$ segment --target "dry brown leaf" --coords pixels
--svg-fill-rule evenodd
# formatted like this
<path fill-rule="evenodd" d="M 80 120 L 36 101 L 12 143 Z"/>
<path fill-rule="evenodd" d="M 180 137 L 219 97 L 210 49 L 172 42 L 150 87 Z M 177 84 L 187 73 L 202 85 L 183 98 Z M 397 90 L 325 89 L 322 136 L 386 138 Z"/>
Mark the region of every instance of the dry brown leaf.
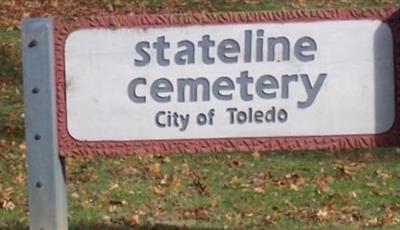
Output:
<path fill-rule="evenodd" d="M 351 191 L 349 195 L 354 198 L 357 198 L 357 193 L 355 191 Z"/>
<path fill-rule="evenodd" d="M 242 163 L 240 158 L 237 158 L 227 161 L 227 165 L 232 168 L 238 167 L 242 166 Z"/>
<path fill-rule="evenodd" d="M 119 184 L 116 183 L 112 184 L 109 188 L 109 190 L 115 190 L 119 188 Z"/>
<path fill-rule="evenodd" d="M 26 181 L 25 174 L 24 175 L 21 171 L 18 175 L 19 176 L 14 177 L 14 181 L 16 185 L 23 185 L 25 182 Z"/>
<path fill-rule="evenodd" d="M 361 162 L 372 162 L 374 159 L 374 155 L 372 153 L 368 152 L 369 153 L 363 154 L 362 155 L 359 160 Z"/>
<path fill-rule="evenodd" d="M 165 211 L 161 208 L 156 208 L 152 213 L 153 216 L 158 219 L 163 217 L 165 215 Z"/>
<path fill-rule="evenodd" d="M 169 184 L 170 182 L 170 176 L 168 174 L 164 174 L 162 178 L 159 183 L 161 185 L 165 186 Z"/>
<path fill-rule="evenodd" d="M 294 191 L 298 191 L 299 189 L 299 188 L 296 184 L 292 183 L 291 182 L 289 188 Z"/>
<path fill-rule="evenodd" d="M 392 175 L 384 172 L 380 170 L 376 170 L 375 173 L 376 175 L 384 181 L 388 180 L 392 178 Z"/>
<path fill-rule="evenodd" d="M 209 188 L 205 183 L 205 182 L 200 176 L 195 173 L 192 173 L 193 177 L 193 184 L 197 190 L 201 195 L 208 195 L 210 191 L 209 192 Z"/>
<path fill-rule="evenodd" d="M 23 142 L 18 146 L 21 151 L 25 151 L 26 149 L 26 145 L 25 141 Z"/>
<path fill-rule="evenodd" d="M 253 187 L 253 192 L 258 193 L 265 193 L 265 190 L 263 188 L 259 187 L 255 187 L 254 189 Z"/>
<path fill-rule="evenodd" d="M 378 227 L 380 224 L 377 217 L 375 217 L 368 219 L 368 220 L 366 224 L 368 227 Z"/>
<path fill-rule="evenodd" d="M 180 187 L 182 181 L 181 180 L 179 177 L 174 176 L 171 181 L 170 186 L 171 188 L 176 189 Z"/>
<path fill-rule="evenodd" d="M 146 167 L 147 172 L 152 176 L 159 174 L 161 170 L 160 169 L 160 164 L 158 163 L 153 163 L 155 164 L 151 164 Z"/>
<path fill-rule="evenodd" d="M 133 214 L 130 218 L 129 220 L 129 224 L 132 225 L 136 225 L 140 224 L 140 216 L 137 214 Z"/>
<path fill-rule="evenodd" d="M 3 200 L 1 203 L 1 208 L 8 210 L 14 210 L 15 206 L 16 207 L 14 203 L 11 199 L 5 199 L 7 200 Z"/>
<path fill-rule="evenodd" d="M 111 212 L 115 212 L 118 208 L 118 206 L 116 205 L 110 205 L 108 209 L 108 212 L 113 213 Z"/>
<path fill-rule="evenodd" d="M 182 171 L 183 175 L 188 176 L 190 175 L 190 167 L 187 163 L 183 163 L 182 166 Z"/>
<path fill-rule="evenodd" d="M 71 195 L 71 198 L 76 199 L 80 198 L 79 194 L 75 192 L 74 191 Z"/>
<path fill-rule="evenodd" d="M 328 217 L 328 211 L 324 210 L 318 210 L 318 213 L 317 211 L 316 216 L 319 221 L 323 221 L 327 219 Z"/>
<path fill-rule="evenodd" d="M 331 187 L 330 186 L 334 179 L 333 177 L 328 175 L 324 173 L 321 173 L 321 174 L 313 178 L 313 182 L 317 185 L 318 188 L 317 193 L 321 194 L 322 193 L 326 193 L 331 191 Z"/>
<path fill-rule="evenodd" d="M 171 161 L 170 157 L 166 156 L 163 156 L 162 161 L 164 163 L 170 163 Z"/>
<path fill-rule="evenodd" d="M 265 221 L 267 225 L 275 225 L 278 223 L 274 220 L 273 216 L 269 215 L 268 214 L 265 218 Z"/>
<path fill-rule="evenodd" d="M 236 176 L 232 177 L 228 182 L 229 183 L 225 183 L 225 187 L 231 188 L 235 188 L 241 185 L 242 184 L 240 179 Z"/>
<path fill-rule="evenodd" d="M 381 222 L 381 225 L 384 226 L 392 225 L 398 223 L 400 223 L 400 218 L 395 216 L 393 213 L 388 213 L 388 214 L 384 216 Z"/>
<path fill-rule="evenodd" d="M 260 156 L 260 152 L 256 151 L 252 153 L 252 157 L 256 160 L 259 160 L 261 155 Z"/>
<path fill-rule="evenodd" d="M 160 195 L 164 195 L 165 192 L 163 188 L 159 186 L 153 186 L 153 188 L 152 189 L 155 194 Z"/>
<path fill-rule="evenodd" d="M 207 210 L 204 208 L 198 208 L 196 209 L 195 210 L 195 218 L 201 220 L 207 220 L 209 219 L 209 215 Z"/>

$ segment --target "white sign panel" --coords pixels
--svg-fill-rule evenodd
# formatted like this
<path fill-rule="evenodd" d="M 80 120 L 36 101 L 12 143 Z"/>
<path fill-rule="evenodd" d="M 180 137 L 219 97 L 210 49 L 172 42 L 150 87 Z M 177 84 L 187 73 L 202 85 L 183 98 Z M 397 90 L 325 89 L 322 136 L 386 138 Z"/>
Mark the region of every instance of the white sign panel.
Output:
<path fill-rule="evenodd" d="M 75 31 L 67 37 L 65 49 L 67 129 L 73 138 L 84 141 L 186 139 L 236 137 L 277 137 L 343 135 L 383 133 L 392 127 L 395 116 L 393 49 L 392 33 L 387 25 L 377 20 L 337 21 L 211 25 L 199 25 L 168 27 L 107 29 L 103 28 L 83 29 Z"/>

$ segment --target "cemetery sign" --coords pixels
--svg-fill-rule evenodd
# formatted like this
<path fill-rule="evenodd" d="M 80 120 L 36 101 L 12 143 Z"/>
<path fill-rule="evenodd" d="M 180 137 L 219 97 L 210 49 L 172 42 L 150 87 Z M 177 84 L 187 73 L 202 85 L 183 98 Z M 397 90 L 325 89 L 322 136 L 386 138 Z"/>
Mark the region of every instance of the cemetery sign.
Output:
<path fill-rule="evenodd" d="M 385 18 L 391 13 L 376 10 L 364 11 L 333 11 L 307 13 L 301 12 L 276 13 L 264 12 L 207 14 L 203 15 L 173 15 L 108 17 L 70 21 L 58 19 L 55 25 L 55 37 L 58 125 L 61 155 L 89 153 L 194 152 L 214 151 L 301 149 L 342 149 L 377 146 L 377 140 L 391 143 L 389 136 L 395 128 L 395 107 L 396 103 L 395 86 L 394 46 L 395 32 Z"/>
<path fill-rule="evenodd" d="M 400 98 L 399 62 L 400 42 L 399 16 L 396 9 L 369 9 L 365 10 L 340 10 L 195 14 L 90 17 L 86 18 L 49 18 L 27 19 L 23 22 L 23 63 L 28 172 L 30 223 L 30 229 L 68 229 L 64 161 L 64 156 L 106 155 L 144 153 L 185 153 L 319 149 L 336 150 L 398 145 L 400 138 L 399 102 Z"/>

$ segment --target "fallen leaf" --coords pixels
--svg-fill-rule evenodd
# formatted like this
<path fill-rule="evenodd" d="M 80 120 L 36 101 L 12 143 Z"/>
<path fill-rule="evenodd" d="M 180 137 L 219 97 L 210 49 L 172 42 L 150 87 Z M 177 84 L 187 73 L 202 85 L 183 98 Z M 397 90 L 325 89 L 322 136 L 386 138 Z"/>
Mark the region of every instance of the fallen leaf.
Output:
<path fill-rule="evenodd" d="M 233 176 L 228 182 L 223 185 L 227 188 L 235 188 L 242 184 L 241 180 L 236 176 Z"/>
<path fill-rule="evenodd" d="M 182 166 L 182 171 L 183 175 L 188 176 L 190 175 L 190 168 L 188 164 L 187 163 L 183 163 Z"/>
<path fill-rule="evenodd" d="M 259 187 L 255 187 L 253 190 L 254 192 L 259 193 L 265 193 L 265 190 L 263 188 Z"/>
<path fill-rule="evenodd" d="M 163 156 L 162 161 L 164 163 L 170 163 L 171 161 L 171 159 L 167 156 Z"/>
<path fill-rule="evenodd" d="M 4 200 L 1 202 L 1 206 L 3 209 L 10 210 L 14 210 L 15 206 L 16 207 L 14 203 L 11 199 L 6 199 L 8 200 Z"/>
<path fill-rule="evenodd" d="M 132 225 L 136 225 L 140 224 L 140 216 L 137 214 L 135 214 L 131 216 L 129 220 L 129 224 Z"/>
<path fill-rule="evenodd" d="M 316 216 L 319 221 L 323 221 L 327 219 L 328 215 L 328 211 L 324 210 L 318 210 L 318 213 L 317 211 Z"/>
<path fill-rule="evenodd" d="M 102 218 L 104 221 L 109 222 L 111 219 L 111 217 L 107 215 L 103 215 Z"/>
<path fill-rule="evenodd" d="M 108 209 L 108 212 L 113 213 L 111 212 L 115 212 L 118 208 L 118 206 L 116 205 L 110 205 Z"/>
<path fill-rule="evenodd" d="M 80 197 L 78 193 L 74 192 L 71 194 L 71 198 L 76 199 L 78 199 Z"/>
<path fill-rule="evenodd" d="M 19 149 L 22 151 L 25 151 L 26 149 L 26 144 L 27 143 L 23 142 L 19 145 Z"/>
<path fill-rule="evenodd" d="M 205 183 L 200 176 L 195 173 L 192 173 L 193 177 L 193 184 L 197 190 L 202 195 L 208 195 L 209 193 L 209 188 Z"/>
<path fill-rule="evenodd" d="M 312 181 L 316 184 L 318 188 L 317 193 L 321 194 L 322 193 L 326 193 L 331 191 L 331 187 L 330 186 L 334 179 L 333 177 L 326 174 L 326 173 L 322 173 L 312 179 Z"/>
<path fill-rule="evenodd" d="M 377 217 L 373 217 L 373 218 L 368 219 L 368 222 L 367 220 L 366 226 L 371 227 L 377 227 L 379 226 L 379 222 Z"/>
<path fill-rule="evenodd" d="M 360 162 L 370 162 L 374 161 L 375 158 L 373 154 L 369 152 L 367 153 L 362 155 L 360 160 L 362 161 Z"/>
<path fill-rule="evenodd" d="M 357 198 L 357 193 L 355 191 L 351 191 L 350 194 L 351 197 L 356 198 Z"/>
<path fill-rule="evenodd" d="M 259 160 L 260 158 L 260 152 L 256 151 L 252 153 L 252 157 L 256 160 Z"/>
<path fill-rule="evenodd" d="M 119 184 L 116 183 L 112 184 L 109 188 L 109 190 L 115 190 L 119 188 Z"/>
<path fill-rule="evenodd" d="M 179 187 L 180 187 L 182 181 L 181 180 L 179 177 L 174 176 L 171 181 L 170 186 L 171 188 L 176 189 Z"/>
<path fill-rule="evenodd" d="M 152 176 L 156 175 L 160 173 L 160 164 L 158 163 L 153 163 L 155 164 L 151 164 L 146 167 L 147 172 Z"/>
<path fill-rule="evenodd" d="M 384 181 L 388 180 L 392 178 L 392 175 L 391 175 L 380 170 L 376 170 L 375 173 L 376 175 Z"/>
<path fill-rule="evenodd" d="M 289 188 L 294 191 L 298 191 L 299 189 L 299 188 L 296 184 L 292 183 L 291 182 Z"/>
<path fill-rule="evenodd" d="M 159 183 L 160 185 L 164 185 L 164 186 L 169 184 L 170 182 L 170 176 L 168 174 L 164 174 L 164 175 L 160 181 Z"/>
<path fill-rule="evenodd" d="M 195 218 L 199 220 L 207 220 L 209 219 L 209 215 L 207 210 L 204 208 L 198 208 L 196 209 L 195 210 Z"/>
<path fill-rule="evenodd" d="M 164 195 L 164 191 L 165 192 L 163 188 L 159 186 L 153 186 L 153 188 L 152 189 L 155 194 L 160 195 Z"/>
<path fill-rule="evenodd" d="M 165 211 L 161 208 L 156 208 L 152 213 L 153 216 L 158 219 L 164 216 L 165 215 Z"/>
<path fill-rule="evenodd" d="M 392 225 L 398 223 L 400 223 L 400 218 L 396 217 L 393 213 L 389 213 L 385 215 L 382 220 L 381 223 L 382 226 L 387 226 Z"/>
<path fill-rule="evenodd" d="M 274 220 L 273 216 L 269 215 L 268 214 L 265 218 L 265 221 L 267 225 L 275 225 L 278 223 Z"/>

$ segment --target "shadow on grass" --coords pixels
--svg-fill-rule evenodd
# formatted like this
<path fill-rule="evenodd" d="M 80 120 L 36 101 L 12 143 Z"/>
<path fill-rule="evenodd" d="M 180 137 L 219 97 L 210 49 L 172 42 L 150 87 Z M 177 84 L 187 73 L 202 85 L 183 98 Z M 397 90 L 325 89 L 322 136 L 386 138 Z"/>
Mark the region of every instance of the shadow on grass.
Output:
<path fill-rule="evenodd" d="M 0 138 L 12 140 L 23 138 L 23 120 L 21 116 L 22 112 L 22 84 L 21 61 L 21 56 L 19 50 L 19 43 L 17 40 L 17 35 L 7 35 L 10 37 L 0 39 Z"/>
<path fill-rule="evenodd" d="M 11 82 L 15 84 L 22 84 L 22 72 L 21 55 L 19 49 L 19 42 L 15 41 L 18 38 L 7 38 L 9 39 L 0 40 L 0 79 L 2 83 L 6 81 Z"/>

